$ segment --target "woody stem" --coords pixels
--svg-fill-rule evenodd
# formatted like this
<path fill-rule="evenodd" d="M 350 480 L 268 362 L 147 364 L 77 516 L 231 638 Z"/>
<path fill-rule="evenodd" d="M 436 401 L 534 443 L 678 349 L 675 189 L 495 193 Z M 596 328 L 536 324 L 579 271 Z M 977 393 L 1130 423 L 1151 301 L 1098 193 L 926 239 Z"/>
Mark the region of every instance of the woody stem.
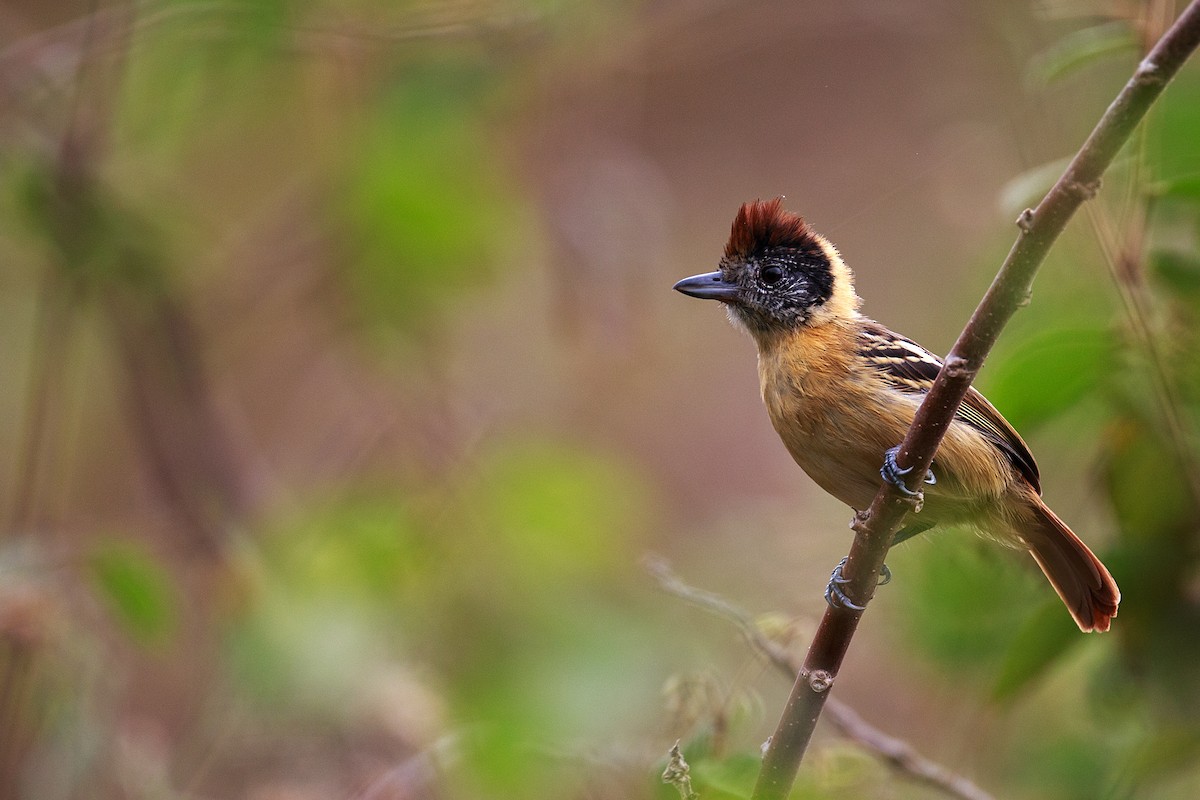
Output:
<path fill-rule="evenodd" d="M 1194 0 L 1144 58 L 1053 187 L 1035 209 L 1024 211 L 1016 223 L 1021 231 L 992 284 L 952 348 L 899 449 L 897 462 L 919 484 L 969 387 L 1002 330 L 1030 292 L 1034 276 L 1057 238 L 1080 205 L 1099 191 L 1100 178 L 1155 100 L 1200 43 L 1200 0 Z M 824 613 L 764 757 L 752 800 L 784 800 L 788 795 L 818 719 L 831 690 L 863 611 L 831 605 Z M 894 533 L 913 506 L 898 487 L 884 483 L 867 511 L 855 518 L 856 533 L 843 570 L 846 594 L 863 607 L 872 595 Z"/>

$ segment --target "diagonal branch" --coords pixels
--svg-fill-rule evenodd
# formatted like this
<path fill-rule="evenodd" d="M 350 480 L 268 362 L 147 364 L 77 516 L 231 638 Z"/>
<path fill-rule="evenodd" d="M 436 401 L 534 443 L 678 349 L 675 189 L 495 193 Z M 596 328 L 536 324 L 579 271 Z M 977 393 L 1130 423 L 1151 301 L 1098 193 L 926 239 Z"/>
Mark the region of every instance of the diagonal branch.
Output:
<path fill-rule="evenodd" d="M 850 706 L 831 698 L 827 706 L 828 720 L 843 735 L 909 778 L 937 789 L 949 796 L 965 800 L 993 800 L 992 796 L 966 778 L 923 756 L 908 743 L 881 731 L 866 721 Z M 689 585 L 676 575 L 665 561 L 655 556 L 645 558 L 644 566 L 663 590 L 732 623 L 750 646 L 769 661 L 779 672 L 791 678 L 800 670 L 800 663 L 788 650 L 764 634 L 749 613 L 716 594 Z"/>
<path fill-rule="evenodd" d="M 1078 207 L 1098 192 L 1101 176 L 1159 95 L 1200 43 L 1200 0 L 1194 0 L 1139 65 L 1050 192 L 1034 210 L 1025 210 L 1016 223 L 1021 231 L 992 284 L 953 347 L 901 445 L 897 461 L 919 483 L 932 463 L 933 457 L 960 404 L 1002 329 L 1029 294 L 1036 271 Z M 788 795 L 814 728 L 844 658 L 863 611 L 833 606 L 825 611 L 766 753 L 752 800 L 782 800 Z M 857 516 L 853 525 L 856 534 L 843 571 L 846 592 L 860 607 L 870 600 L 893 536 L 911 505 L 897 488 L 884 483 L 867 512 Z"/>

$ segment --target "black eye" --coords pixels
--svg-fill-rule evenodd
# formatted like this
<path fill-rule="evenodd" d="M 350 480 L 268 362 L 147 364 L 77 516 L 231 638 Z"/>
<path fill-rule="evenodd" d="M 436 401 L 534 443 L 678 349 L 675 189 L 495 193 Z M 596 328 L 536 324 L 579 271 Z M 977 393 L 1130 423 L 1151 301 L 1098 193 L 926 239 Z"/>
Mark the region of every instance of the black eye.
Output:
<path fill-rule="evenodd" d="M 778 266 L 771 265 L 763 268 L 760 272 L 759 277 L 762 283 L 769 286 L 777 283 L 784 277 L 784 272 L 782 268 Z"/>

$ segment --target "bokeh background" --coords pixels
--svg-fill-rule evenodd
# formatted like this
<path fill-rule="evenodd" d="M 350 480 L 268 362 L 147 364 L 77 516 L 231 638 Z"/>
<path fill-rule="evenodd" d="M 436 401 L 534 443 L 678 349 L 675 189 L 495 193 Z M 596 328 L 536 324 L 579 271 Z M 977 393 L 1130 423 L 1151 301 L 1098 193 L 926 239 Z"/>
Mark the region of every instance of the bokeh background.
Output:
<path fill-rule="evenodd" d="M 816 489 L 783 452 L 759 404 L 753 348 L 714 308 L 669 291 L 677 278 L 714 268 L 739 203 L 779 195 L 841 247 L 872 316 L 945 353 L 1012 242 L 1016 213 L 1039 197 L 1181 4 L 1068 0 L 1033 2 L 703 0 L 390 2 L 317 0 L 17 2 L 0 9 L 0 798 L 596 798 L 672 798 L 658 780 L 669 745 L 680 738 L 704 800 L 745 797 L 789 686 L 729 624 L 659 590 L 642 563 L 655 552 L 687 580 L 745 608 L 774 639 L 800 653 L 820 612 L 827 574 L 848 546 L 849 511 Z M 951 530 L 905 544 L 888 558 L 896 577 L 867 613 L 836 692 L 871 723 L 1007 798 L 1194 798 L 1200 791 L 1200 460 L 1195 433 L 1200 397 L 1200 64 L 1188 67 L 1057 248 L 979 381 L 1039 455 L 1048 502 L 1109 562 L 1125 596 L 1112 634 L 1081 636 L 1029 560 Z M 797 782 L 796 797 L 938 797 L 824 726 Z"/>

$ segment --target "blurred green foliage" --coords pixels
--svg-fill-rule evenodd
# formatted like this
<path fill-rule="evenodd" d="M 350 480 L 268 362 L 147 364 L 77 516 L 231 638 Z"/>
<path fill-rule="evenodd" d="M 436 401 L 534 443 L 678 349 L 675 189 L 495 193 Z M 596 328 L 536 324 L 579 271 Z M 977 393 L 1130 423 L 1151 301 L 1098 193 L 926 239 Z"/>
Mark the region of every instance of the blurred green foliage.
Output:
<path fill-rule="evenodd" d="M 652 677 L 633 679 L 643 667 L 647 635 L 636 622 L 636 610 L 618 588 L 625 565 L 616 557 L 646 524 L 647 494 L 627 468 L 566 445 L 516 441 L 492 452 L 446 483 L 415 493 L 403 504 L 393 494 L 354 496 L 295 510 L 294 515 L 275 524 L 261 547 L 246 553 L 240 610 L 229 622 L 227 664 L 249 702 L 264 703 L 273 715 L 305 714 L 334 719 L 363 705 L 364 676 L 381 673 L 392 662 L 408 663 L 437 681 L 426 689 L 442 701 L 440 724 L 462 726 L 467 782 L 495 797 L 548 796 L 565 779 L 554 754 L 629 718 L 657 686 Z"/>
<path fill-rule="evenodd" d="M 353 268 L 346 274 L 357 307 L 369 322 L 412 327 L 435 319 L 466 290 L 484 284 L 492 275 L 489 253 L 496 253 L 522 221 L 510 199 L 514 195 L 489 147 L 481 114 L 498 81 L 484 63 L 468 62 L 426 65 L 409 71 L 376 100 L 378 112 L 348 144 L 336 215 L 341 222 L 347 248 L 353 252 Z"/>
<path fill-rule="evenodd" d="M 177 624 L 177 600 L 167 573 L 151 554 L 127 540 L 114 540 L 99 544 L 92 553 L 90 567 L 99 594 L 117 617 L 121 627 L 143 644 L 164 646 Z"/>
<path fill-rule="evenodd" d="M 1114 362 L 1115 346 L 1109 331 L 1099 328 L 1071 328 L 1051 328 L 1036 334 L 1021 342 L 990 372 L 988 380 L 988 398 L 1002 409 L 1007 419 L 1020 430 L 1032 430 L 1101 392 L 1106 377 L 1117 368 Z"/>
<path fill-rule="evenodd" d="M 1115 55 L 1132 55 L 1137 45 L 1136 38 L 1128 23 L 1122 19 L 1080 29 L 1067 34 L 1032 60 L 1028 69 L 1028 80 L 1035 90 L 1042 89 L 1062 79 L 1072 72 L 1086 69 L 1099 59 Z"/>
<path fill-rule="evenodd" d="M 586 363 L 559 371 L 583 398 L 553 405 L 554 385 L 523 386 L 521 425 L 488 431 L 488 404 L 510 402 L 500 385 L 466 401 L 454 393 L 465 372 L 511 372 L 514 383 L 555 371 L 524 372 L 498 330 L 473 331 L 485 355 L 454 362 L 453 341 L 513 280 L 537 281 L 525 263 L 548 248 L 526 175 L 515 176 L 503 126 L 519 85 L 543 79 L 524 59 L 535 45 L 569 65 L 584 41 L 608 57 L 608 27 L 639 5 L 560 2 L 178 2 L 98 15 L 94 36 L 63 35 L 87 68 L 78 72 L 47 56 L 51 76 L 24 95 L 17 133 L 0 127 L 0 226 L 7 308 L 34 328 L 0 394 L 12 417 L 12 536 L 0 548 L 0 799 L 95 797 L 379 797 L 390 787 L 414 797 L 675 797 L 654 779 L 663 750 L 679 735 L 703 800 L 747 797 L 758 770 L 760 733 L 776 713 L 764 700 L 777 684 L 731 633 L 716 647 L 673 600 L 647 595 L 632 567 L 641 548 L 662 534 L 663 487 L 636 454 L 609 454 L 590 395 L 608 389 L 612 417 L 643 401 L 639 374 L 617 387 L 583 381 Z M 919 538 L 894 552 L 887 655 L 902 694 L 911 671 L 933 675 L 913 705 L 935 704 L 941 686 L 985 721 L 929 723 L 949 751 L 1008 797 L 1194 797 L 1200 788 L 1200 621 L 1196 426 L 1200 418 L 1200 154 L 1200 73 L 1179 80 L 1111 177 L 1098 214 L 1124 248 L 1108 272 L 1083 222 L 1066 239 L 983 375 L 983 390 L 1025 434 L 1095 461 L 1074 502 L 1095 507 L 1086 537 L 1112 566 L 1126 597 L 1112 635 L 1082 638 L 1027 564 L 954 531 Z M 1139 33 L 1130 21 L 1089 13 L 1027 68 L 1033 92 L 1048 92 L 1105 64 L 1132 65 Z M 793 798 L 931 796 L 850 743 L 822 740 L 803 766 Z M 1059 171 L 1057 160 L 1016 176 L 1001 203 L 1028 204 Z M 702 538 L 690 520 L 676 531 L 689 548 Z M 520 317 L 537 286 L 510 295 Z M 738 533 L 763 521 L 743 505 Z M 1007 241 L 975 265 L 989 274 Z M 596 355 L 563 345 L 571 362 Z M 774 625 L 781 639 L 806 626 Z"/>
<path fill-rule="evenodd" d="M 1200 608 L 1195 592 L 1200 536 L 1200 484 L 1196 483 L 1200 402 L 1192 346 L 1198 334 L 1196 253 L 1200 244 L 1200 196 L 1192 187 L 1200 164 L 1196 133 L 1200 128 L 1200 77 L 1194 69 L 1182 76 L 1108 179 L 1097 210 L 1082 219 L 1052 257 L 1029 309 L 1015 319 L 980 381 L 983 391 L 1027 437 L 1052 432 L 1068 446 L 1077 430 L 1097 439 L 1096 487 L 1079 496 L 1112 514 L 1112 528 L 1083 531 L 1111 568 L 1123 592 L 1121 615 L 1104 642 L 1080 636 L 1055 602 L 1046 601 L 1031 570 L 994 548 L 947 542 L 953 534 L 903 547 L 889 559 L 916 580 L 902 582 L 905 642 L 918 647 L 947 679 L 972 685 L 1030 724 L 1012 743 L 1008 770 L 1032 797 L 1190 797 L 1200 785 L 1199 664 Z M 1065 40 L 1035 68 L 1050 84 L 1068 72 L 1126 51 L 1130 40 L 1116 23 Z M 1119 250 L 1088 256 L 1088 236 L 1117 239 Z"/>

